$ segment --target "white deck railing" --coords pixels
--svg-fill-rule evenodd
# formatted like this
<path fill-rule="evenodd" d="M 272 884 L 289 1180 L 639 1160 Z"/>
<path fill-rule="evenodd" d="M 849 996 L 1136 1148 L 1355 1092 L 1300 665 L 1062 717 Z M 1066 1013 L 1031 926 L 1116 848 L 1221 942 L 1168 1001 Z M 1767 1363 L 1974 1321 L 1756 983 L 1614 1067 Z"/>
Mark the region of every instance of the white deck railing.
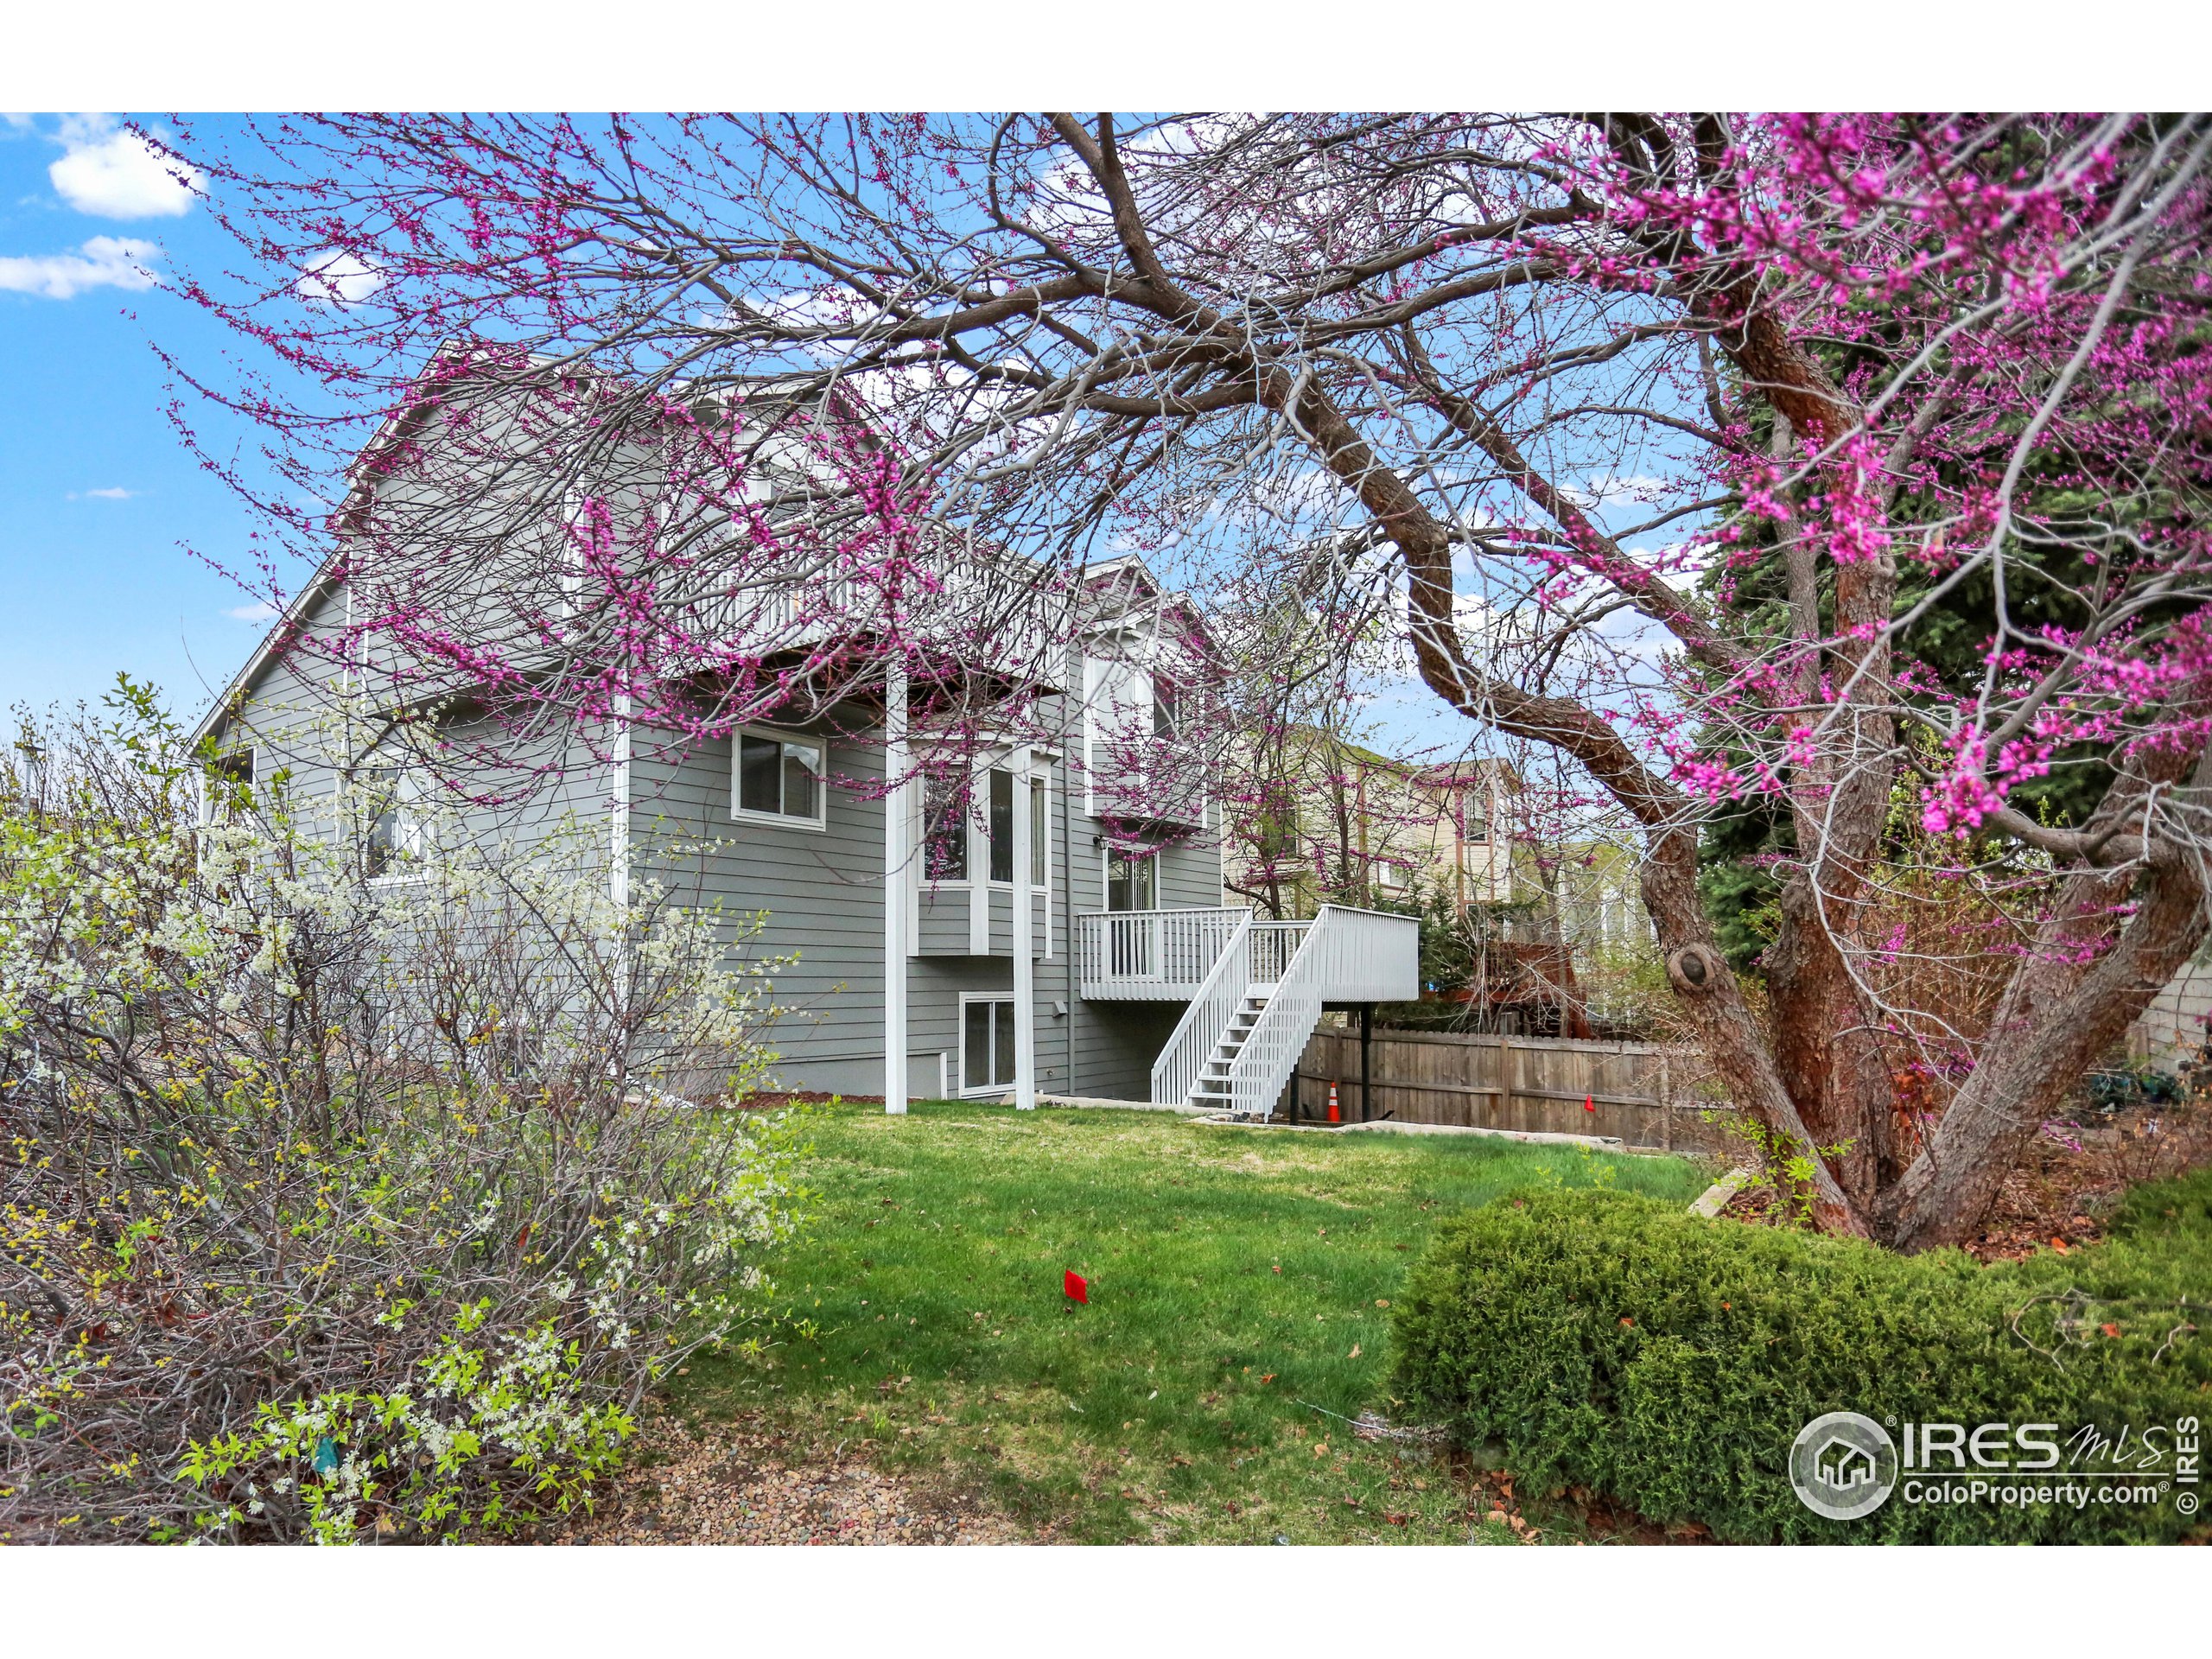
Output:
<path fill-rule="evenodd" d="M 1255 921 L 1253 925 L 1252 964 L 1251 980 L 1254 984 L 1272 985 L 1279 981 L 1312 922 L 1302 919 L 1293 921 Z"/>
<path fill-rule="evenodd" d="M 1077 917 L 1076 950 L 1080 995 L 1090 1000 L 1185 1000 L 1194 996 L 1207 980 L 1233 932 L 1249 918 L 1243 909 L 1195 908 L 1087 913 Z"/>
<path fill-rule="evenodd" d="M 1232 1019 L 1250 995 L 1254 944 L 1258 933 L 1249 912 L 1240 912 L 1224 946 L 1152 1068 L 1150 1099 L 1155 1103 L 1181 1105 L 1190 1099 L 1201 1071 L 1218 1046 Z"/>
<path fill-rule="evenodd" d="M 1319 1020 L 1324 1003 L 1412 1000 L 1418 995 L 1418 923 L 1414 918 L 1325 905 L 1306 931 L 1230 1071 L 1230 1111 L 1240 1116 L 1262 1116 L 1271 1111 Z"/>

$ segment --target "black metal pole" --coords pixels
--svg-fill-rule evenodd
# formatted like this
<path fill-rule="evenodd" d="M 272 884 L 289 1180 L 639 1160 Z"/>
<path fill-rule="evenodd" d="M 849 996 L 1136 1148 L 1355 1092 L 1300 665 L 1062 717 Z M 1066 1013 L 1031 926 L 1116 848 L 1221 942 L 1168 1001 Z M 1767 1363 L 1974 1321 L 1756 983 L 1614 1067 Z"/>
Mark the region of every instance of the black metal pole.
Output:
<path fill-rule="evenodd" d="M 1360 1046 L 1362 1094 L 1362 1122 L 1371 1121 L 1371 1046 L 1373 1003 L 1362 1005 L 1360 1020 Z"/>

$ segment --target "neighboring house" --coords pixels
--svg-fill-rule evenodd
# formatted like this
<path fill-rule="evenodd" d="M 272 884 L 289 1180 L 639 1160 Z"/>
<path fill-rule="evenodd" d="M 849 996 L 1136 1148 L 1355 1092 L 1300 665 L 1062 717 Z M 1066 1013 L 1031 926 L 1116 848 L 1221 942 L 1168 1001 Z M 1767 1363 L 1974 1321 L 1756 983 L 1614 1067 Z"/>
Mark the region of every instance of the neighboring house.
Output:
<path fill-rule="evenodd" d="M 1135 558 L 1095 568 L 1036 661 L 1043 726 L 1057 741 L 989 745 L 946 773 L 885 786 L 914 718 L 901 669 L 703 741 L 638 721 L 575 720 L 528 741 L 486 716 L 458 681 L 433 699 L 398 672 L 354 667 L 335 685 L 302 639 L 342 626 L 367 578 L 349 578 L 341 543 L 200 726 L 225 772 L 262 787 L 282 777 L 290 801 L 329 835 L 355 837 L 370 880 L 403 881 L 433 796 L 485 800 L 491 775 L 543 779 L 497 810 L 468 809 L 462 834 L 521 846 L 578 823 L 603 827 L 611 893 L 621 899 L 641 869 L 680 883 L 684 899 L 768 918 L 748 952 L 796 959 L 774 976 L 779 1083 L 786 1089 L 901 1096 L 1057 1095 L 1270 1109 L 1322 1009 L 1414 995 L 1415 950 L 1411 921 L 1332 908 L 1313 924 L 1255 925 L 1245 908 L 1221 906 L 1220 804 L 1198 791 L 1134 787 L 1131 775 L 1178 741 L 1161 620 L 1178 603 Z M 356 495 L 406 487 L 404 468 L 365 469 Z"/>
<path fill-rule="evenodd" d="M 2131 1025 L 2126 1035 L 2126 1052 L 2130 1061 L 2172 1073 L 2202 1055 L 2208 1044 L 2208 1024 L 2212 1022 L 2212 944 L 2208 944 L 2169 982 Z"/>
<path fill-rule="evenodd" d="M 1278 917 L 1312 916 L 1325 897 L 1360 895 L 1369 902 L 1394 903 L 1442 890 L 1460 907 L 1510 902 L 1514 893 L 1510 811 L 1516 784 L 1510 768 L 1500 760 L 1477 760 L 1439 767 L 1395 760 L 1315 728 L 1300 728 L 1241 750 L 1232 765 L 1241 798 L 1230 804 L 1224 858 L 1224 903 L 1251 903 Z"/>

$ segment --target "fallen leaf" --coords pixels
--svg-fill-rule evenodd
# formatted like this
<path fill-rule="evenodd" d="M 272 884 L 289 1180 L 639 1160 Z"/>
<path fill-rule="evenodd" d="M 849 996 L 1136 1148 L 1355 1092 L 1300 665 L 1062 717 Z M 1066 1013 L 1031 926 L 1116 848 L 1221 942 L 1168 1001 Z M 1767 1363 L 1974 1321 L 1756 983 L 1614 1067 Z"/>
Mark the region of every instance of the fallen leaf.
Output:
<path fill-rule="evenodd" d="M 1281 1265 L 1278 1263 L 1274 1265 L 1272 1269 L 1274 1273 L 1280 1274 L 1282 1271 Z"/>
<path fill-rule="evenodd" d="M 2106 1322 L 2101 1327 L 2103 1335 L 2110 1338 L 2118 1338 L 2121 1333 L 2116 1323 Z"/>
<path fill-rule="evenodd" d="M 1262 1376 L 1260 1379 L 1260 1382 L 1263 1385 L 1273 1382 L 1276 1374 L 1269 1373 Z"/>
<path fill-rule="evenodd" d="M 1355 1359 L 1360 1357 L 1362 1351 L 1360 1344 L 1355 1343 L 1346 1357 Z"/>
<path fill-rule="evenodd" d="M 1622 1316 L 1619 1320 L 1619 1324 L 1624 1327 L 1632 1327 L 1636 1322 L 1631 1316 Z"/>
<path fill-rule="evenodd" d="M 1388 1299 L 1377 1299 L 1374 1304 L 1377 1308 L 1389 1308 L 1391 1304 Z"/>
<path fill-rule="evenodd" d="M 2063 1255 L 2069 1253 L 2069 1248 L 2064 1240 L 2061 1237 L 2054 1236 L 2050 1241 L 2052 1248 L 2057 1252 Z"/>

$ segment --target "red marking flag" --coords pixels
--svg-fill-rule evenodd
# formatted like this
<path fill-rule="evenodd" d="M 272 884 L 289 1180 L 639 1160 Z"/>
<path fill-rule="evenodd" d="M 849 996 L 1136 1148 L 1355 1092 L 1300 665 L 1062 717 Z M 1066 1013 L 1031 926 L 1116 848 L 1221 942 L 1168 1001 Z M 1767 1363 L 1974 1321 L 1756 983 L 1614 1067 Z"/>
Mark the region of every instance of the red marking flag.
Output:
<path fill-rule="evenodd" d="M 1584 1108 L 1586 1111 L 1594 1113 L 1594 1096 L 1591 1094 L 1586 1094 L 1586 1099 Z"/>
<path fill-rule="evenodd" d="M 1088 1287 L 1086 1279 L 1071 1269 L 1065 1273 L 1064 1287 L 1065 1295 L 1072 1301 L 1087 1305 L 1088 1298 L 1087 1292 Z"/>

